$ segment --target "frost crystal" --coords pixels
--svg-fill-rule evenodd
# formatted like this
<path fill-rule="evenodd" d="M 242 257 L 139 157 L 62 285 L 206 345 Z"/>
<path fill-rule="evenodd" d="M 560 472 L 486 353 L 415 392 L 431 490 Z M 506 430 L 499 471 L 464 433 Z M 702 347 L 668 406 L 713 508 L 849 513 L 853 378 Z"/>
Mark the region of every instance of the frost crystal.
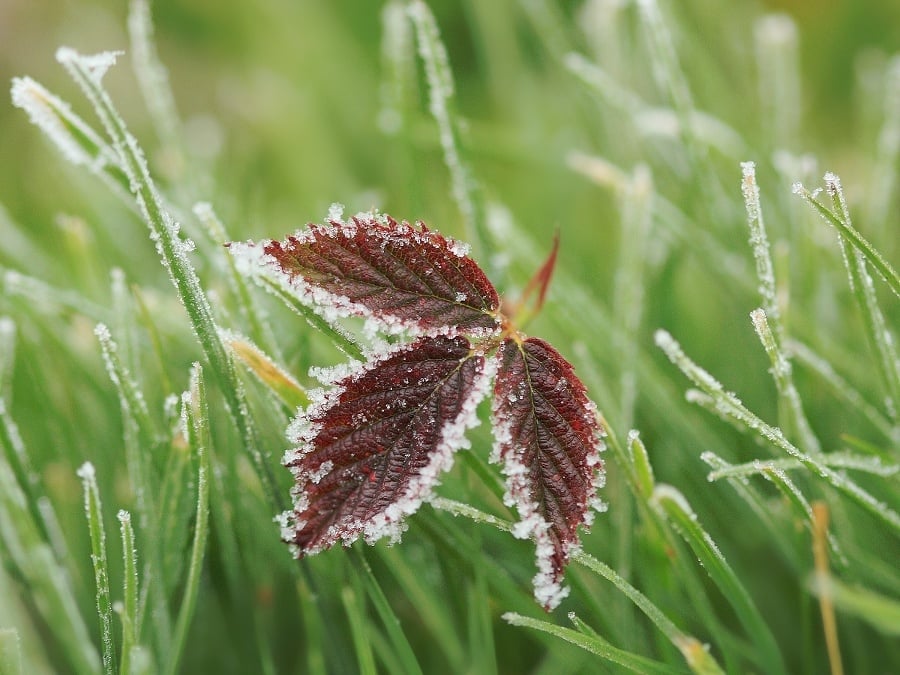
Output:
<path fill-rule="evenodd" d="M 88 481 L 94 481 L 96 476 L 95 468 L 90 461 L 85 461 L 76 471 L 76 475 L 83 480 Z"/>
<path fill-rule="evenodd" d="M 56 53 L 56 59 L 60 64 L 77 63 L 85 68 L 91 78 L 96 84 L 100 83 L 103 77 L 110 67 L 115 65 L 118 57 L 125 53 L 121 51 L 107 51 L 92 55 L 82 55 L 72 48 L 66 47 L 60 47 Z"/>
<path fill-rule="evenodd" d="M 335 222 L 333 221 L 342 222 L 343 220 L 343 214 L 345 208 L 343 204 L 335 202 L 330 205 L 326 218 L 327 222 Z"/>
<path fill-rule="evenodd" d="M 60 99 L 31 78 L 13 78 L 11 92 L 13 104 L 25 111 L 32 123 L 39 127 L 56 146 L 67 160 L 76 165 L 88 166 L 92 171 L 97 172 L 105 165 L 118 163 L 110 149 L 98 135 L 72 111 L 68 103 Z M 73 134 L 72 129 L 78 130 L 78 138 Z"/>

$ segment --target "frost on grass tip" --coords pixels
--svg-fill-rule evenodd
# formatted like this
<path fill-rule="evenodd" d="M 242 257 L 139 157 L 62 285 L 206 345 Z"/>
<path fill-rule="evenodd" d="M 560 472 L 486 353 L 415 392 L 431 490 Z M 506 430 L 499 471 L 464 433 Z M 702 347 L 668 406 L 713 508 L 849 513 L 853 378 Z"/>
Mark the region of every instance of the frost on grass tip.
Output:
<path fill-rule="evenodd" d="M 398 540 L 404 528 L 404 520 L 428 500 L 459 449 L 470 447 L 465 432 L 478 423 L 477 406 L 492 391 L 494 399 L 492 419 L 496 440 L 492 459 L 501 463 L 507 479 L 507 503 L 517 509 L 520 519 L 512 533 L 536 543 L 538 572 L 534 579 L 534 598 L 549 611 L 569 592 L 561 584 L 566 564 L 579 544 L 578 528 L 590 526 L 603 476 L 601 431 L 595 406 L 569 363 L 548 342 L 523 335 L 514 324 L 526 302 L 535 304 L 524 317 L 540 309 L 555 265 L 558 241 L 514 307 L 514 317 L 503 315 L 497 291 L 463 245 L 418 223 L 399 222 L 388 216 L 362 214 L 343 222 L 333 209 L 326 225 L 312 224 L 281 241 L 229 245 L 243 273 L 274 283 L 333 318 L 358 315 L 386 333 L 404 333 L 411 338 L 344 367 L 313 370 L 326 387 L 309 392 L 310 403 L 290 424 L 287 437 L 295 447 L 286 453 L 283 462 L 294 474 L 293 509 L 277 518 L 283 537 L 299 556 L 315 554 L 340 542 Z"/>

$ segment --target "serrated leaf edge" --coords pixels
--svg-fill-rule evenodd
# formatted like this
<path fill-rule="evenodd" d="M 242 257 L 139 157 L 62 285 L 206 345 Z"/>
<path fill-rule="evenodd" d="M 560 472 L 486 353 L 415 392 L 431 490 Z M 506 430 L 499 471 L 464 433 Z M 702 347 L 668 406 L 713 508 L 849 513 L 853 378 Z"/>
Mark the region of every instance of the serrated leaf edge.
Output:
<path fill-rule="evenodd" d="M 329 324 L 334 324 L 337 320 L 355 316 L 365 319 L 364 333 L 372 339 L 378 332 L 392 336 L 404 333 L 418 337 L 443 335 L 451 338 L 462 335 L 475 339 L 487 338 L 498 335 L 501 329 L 500 321 L 492 328 L 460 328 L 453 325 L 424 328 L 414 321 L 376 311 L 345 296 L 333 293 L 307 281 L 302 275 L 285 272 L 277 258 L 265 251 L 267 247 L 278 244 L 285 248 L 292 238 L 298 244 L 316 243 L 315 233 L 340 232 L 344 237 L 351 238 L 368 222 L 384 225 L 375 214 L 360 214 L 347 221 L 332 219 L 323 224 L 309 223 L 281 241 L 270 239 L 258 241 L 231 242 L 228 246 L 239 272 L 257 281 L 264 277 L 315 311 Z M 416 221 L 419 231 L 407 221 L 396 221 L 384 216 L 399 228 L 396 234 L 439 234 L 420 221 Z M 447 242 L 447 252 L 462 260 L 468 256 L 468 245 L 446 236 L 438 235 Z"/>
<path fill-rule="evenodd" d="M 329 548 L 339 541 L 347 546 L 361 536 L 344 537 L 340 535 L 341 530 L 360 533 L 367 544 L 372 544 L 386 537 L 391 545 L 398 542 L 406 528 L 405 520 L 430 499 L 442 473 L 451 469 L 455 452 L 471 447 L 465 432 L 481 423 L 476 413 L 478 406 L 489 393 L 496 371 L 495 359 L 486 359 L 477 351 L 466 358 L 482 358 L 481 368 L 456 418 L 442 427 L 440 441 L 432 452 L 431 461 L 409 484 L 401 497 L 395 501 L 384 511 L 367 520 L 345 521 L 331 526 L 320 539 L 325 543 L 303 550 L 294 543 L 288 544 L 295 557 L 313 555 Z M 309 407 L 294 418 L 288 428 L 289 441 L 297 445 L 286 452 L 282 461 L 285 466 L 300 460 L 312 449 L 311 443 L 321 429 L 321 425 L 308 420 L 324 414 L 338 403 L 345 388 L 336 385 L 329 388 L 310 391 L 310 397 L 315 400 Z M 276 519 L 280 526 L 282 539 L 290 543 L 295 532 L 304 526 L 302 515 L 309 505 L 306 495 L 306 487 L 310 481 L 317 482 L 330 468 L 325 461 L 313 475 L 299 467 L 288 466 L 295 480 L 291 490 L 293 509 L 282 513 Z M 363 363 L 356 362 L 347 376 L 355 381 L 398 353 L 410 348 L 414 343 L 396 344 L 373 360 Z"/>
<path fill-rule="evenodd" d="M 552 561 L 556 550 L 548 533 L 552 526 L 540 513 L 537 505 L 530 497 L 529 471 L 527 466 L 520 461 L 521 449 L 515 449 L 503 456 L 502 449 L 512 436 L 509 420 L 499 413 L 499 398 L 495 395 L 492 401 L 491 419 L 494 436 L 493 448 L 489 459 L 491 463 L 501 464 L 501 471 L 506 478 L 506 487 L 503 499 L 505 505 L 516 509 L 519 519 L 511 531 L 514 537 L 521 539 L 532 539 L 535 544 L 536 564 L 538 571 L 532 580 L 535 600 L 548 611 L 554 609 L 568 596 L 570 589 L 561 583 L 562 571 L 557 572 Z M 594 450 L 586 458 L 586 463 L 593 471 L 591 486 L 587 494 L 581 519 L 576 527 L 590 528 L 596 512 L 605 512 L 606 506 L 596 493 L 605 486 L 606 475 L 600 455 L 605 449 L 595 403 L 586 395 L 587 414 L 594 416 L 591 424 L 597 429 L 594 439 Z M 573 542 L 563 542 L 563 554 L 567 561 L 581 548 L 577 539 Z M 499 370 L 502 350 L 502 346 L 494 357 L 494 371 Z M 514 340 L 521 351 L 520 339 Z"/>

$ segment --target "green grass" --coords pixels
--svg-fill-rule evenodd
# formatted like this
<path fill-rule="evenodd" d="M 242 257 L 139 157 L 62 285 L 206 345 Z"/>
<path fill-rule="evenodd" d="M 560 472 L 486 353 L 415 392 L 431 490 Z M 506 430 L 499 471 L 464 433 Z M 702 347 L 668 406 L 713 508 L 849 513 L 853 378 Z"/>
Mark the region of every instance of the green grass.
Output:
<path fill-rule="evenodd" d="M 0 73 L 16 78 L 14 101 L 36 113 L 51 141 L 13 104 L 0 110 L 0 397 L 0 673 L 282 673 L 880 672 L 900 669 L 900 362 L 897 355 L 900 250 L 895 235 L 900 118 L 900 16 L 892 3 L 836 3 L 812 15 L 765 15 L 750 3 L 481 1 L 211 4 L 166 0 L 130 3 L 13 1 L 14 31 L 0 38 Z M 374 207 L 465 240 L 502 292 L 515 297 L 561 234 L 559 262 L 546 304 L 528 329 L 554 343 L 584 378 L 608 428 L 606 505 L 566 573 L 572 594 L 550 615 L 532 600 L 533 550 L 513 538 L 485 423 L 443 481 L 440 498 L 414 515 L 400 545 L 334 549 L 297 563 L 281 542 L 274 517 L 289 502 L 290 474 L 280 466 L 285 428 L 313 381 L 307 371 L 361 354 L 354 333 L 325 325 L 307 310 L 240 277 L 222 243 L 230 239 L 280 237 L 309 221 L 321 221 L 334 201 L 353 213 Z M 80 54 L 125 49 L 103 79 Z"/>

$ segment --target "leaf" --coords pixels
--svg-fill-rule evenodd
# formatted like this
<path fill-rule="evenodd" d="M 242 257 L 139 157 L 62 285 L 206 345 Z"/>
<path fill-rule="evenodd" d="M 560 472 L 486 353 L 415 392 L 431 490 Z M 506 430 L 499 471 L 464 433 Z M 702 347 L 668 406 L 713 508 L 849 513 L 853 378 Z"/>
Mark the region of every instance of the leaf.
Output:
<path fill-rule="evenodd" d="M 569 591 L 561 586 L 564 569 L 579 541 L 577 527 L 591 525 L 596 490 L 603 476 L 599 453 L 603 446 L 595 408 L 571 366 L 553 347 L 543 340 L 516 336 L 504 341 L 498 352 L 499 366 L 494 386 L 493 421 L 496 441 L 492 461 L 503 461 L 507 484 L 506 503 L 516 507 L 521 519 L 512 533 L 519 538 L 531 537 L 536 541 L 538 573 L 534 579 L 535 597 L 547 610 L 554 609 Z"/>
<path fill-rule="evenodd" d="M 365 214 L 344 222 L 333 220 L 324 225 L 313 224 L 282 242 L 272 241 L 256 244 L 231 245 L 236 252 L 262 249 L 262 262 L 291 290 L 302 298 L 322 307 L 328 307 L 338 316 L 356 315 L 371 319 L 378 327 L 391 331 L 408 330 L 414 333 L 493 334 L 499 329 L 499 298 L 496 290 L 475 261 L 468 257 L 466 246 L 428 229 L 421 221 L 415 225 Z"/>
<path fill-rule="evenodd" d="M 362 536 L 370 543 L 387 535 L 396 541 L 402 531 L 402 519 L 416 511 L 438 481 L 439 474 L 450 467 L 454 451 L 469 445 L 463 434 L 477 422 L 476 407 L 487 392 L 490 379 L 484 356 L 473 352 L 469 341 L 462 337 L 424 337 L 346 375 L 296 422 L 293 429 L 298 447 L 287 454 L 285 463 L 296 476 L 294 512 L 286 514 L 283 538 L 296 546 L 298 556 L 319 552 L 340 540 L 347 544 Z"/>

